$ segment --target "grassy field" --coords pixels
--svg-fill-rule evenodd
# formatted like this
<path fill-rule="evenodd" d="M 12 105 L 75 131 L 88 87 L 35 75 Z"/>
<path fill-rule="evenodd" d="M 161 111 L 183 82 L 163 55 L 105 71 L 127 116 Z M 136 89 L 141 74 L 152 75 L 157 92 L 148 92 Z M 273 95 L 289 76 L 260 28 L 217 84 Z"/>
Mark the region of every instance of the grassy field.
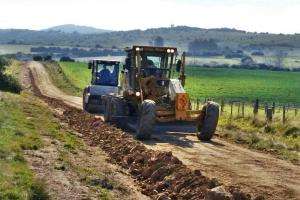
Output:
<path fill-rule="evenodd" d="M 217 68 L 208 68 L 192 67 L 188 66 L 186 70 L 187 75 L 186 86 L 187 91 L 193 99 L 198 98 L 202 99 L 205 98 L 212 98 L 219 99 L 224 98 L 229 100 L 232 99 L 244 99 L 250 101 L 252 101 L 258 98 L 263 101 L 274 101 L 280 103 L 295 103 L 300 104 L 300 72 L 281 72 L 258 70 L 249 70 Z M 60 87 L 69 93 L 78 95 L 80 96 L 84 87 L 90 83 L 91 71 L 87 68 L 87 64 L 79 62 L 72 63 L 64 62 L 60 62 L 59 64 L 66 80 L 56 81 L 61 83 L 66 82 L 63 86 Z M 70 91 L 69 85 L 72 85 L 76 88 L 76 91 Z M 53 73 L 54 78 L 57 78 L 55 71 Z"/>
<path fill-rule="evenodd" d="M 284 103 L 290 102 L 293 103 L 300 103 L 300 72 L 280 72 L 257 70 L 226 69 L 218 68 L 209 68 L 187 67 L 187 74 L 186 89 L 192 98 L 199 98 L 210 97 L 220 99 L 220 98 L 231 99 L 237 99 L 242 98 L 251 101 L 257 98 L 267 101 L 272 101 Z"/>
<path fill-rule="evenodd" d="M 82 94 L 83 88 L 89 84 L 90 83 L 90 79 L 91 73 L 87 66 L 87 64 L 78 62 L 75 63 L 63 62 L 58 63 L 54 62 L 49 62 L 51 63 L 44 63 L 49 74 L 51 78 L 56 85 L 56 86 L 62 90 L 66 93 L 72 95 L 81 96 Z"/>
<path fill-rule="evenodd" d="M 0 55 L 9 54 L 14 54 L 20 52 L 25 53 L 27 53 L 25 54 L 30 53 L 30 48 L 33 46 L 29 45 L 0 45 Z"/>
<path fill-rule="evenodd" d="M 61 62 L 59 63 L 64 73 L 68 78 L 71 83 L 81 89 L 82 89 L 91 82 L 91 70 L 89 70 L 87 64 L 85 63 L 78 62 L 74 63 L 66 62 Z"/>

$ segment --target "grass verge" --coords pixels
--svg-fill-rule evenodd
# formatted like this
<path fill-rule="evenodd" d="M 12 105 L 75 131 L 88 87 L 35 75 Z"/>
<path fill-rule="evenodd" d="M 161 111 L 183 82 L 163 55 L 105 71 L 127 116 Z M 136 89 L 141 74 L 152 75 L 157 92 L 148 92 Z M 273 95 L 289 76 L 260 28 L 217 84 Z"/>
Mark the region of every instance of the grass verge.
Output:
<path fill-rule="evenodd" d="M 275 155 L 282 159 L 289 160 L 295 164 L 299 164 L 300 142 L 300 132 L 299 125 L 293 121 L 283 124 L 275 119 L 274 122 L 267 125 L 265 119 L 259 118 L 254 119 L 251 117 L 247 117 L 243 118 L 239 117 L 235 117 L 231 119 L 228 115 L 221 115 L 219 122 L 219 133 L 220 137 L 224 138 L 238 144 L 246 145 L 249 148 L 274 154 Z"/>
<path fill-rule="evenodd" d="M 32 172 L 28 167 L 25 160 L 23 152 L 25 150 L 36 150 L 42 147 L 43 143 L 40 137 L 40 131 L 44 131 L 48 128 L 42 124 L 38 115 L 37 112 L 42 112 L 42 110 L 37 109 L 34 101 L 27 100 L 25 96 L 16 95 L 8 93 L 1 93 L 0 110 L 0 199 L 48 199 L 48 196 L 42 183 L 42 181 L 36 180 Z"/>
<path fill-rule="evenodd" d="M 43 63 L 46 68 L 54 85 L 63 91 L 67 94 L 77 96 L 81 96 L 82 94 L 82 89 L 77 85 L 76 85 L 69 80 L 71 79 L 67 76 L 66 76 L 65 72 L 61 66 L 56 62 L 46 62 L 44 63 Z"/>
<path fill-rule="evenodd" d="M 88 184 L 89 177 L 105 177 L 105 175 L 94 169 L 90 168 L 88 164 L 78 165 L 74 160 L 86 150 L 85 145 L 83 140 L 79 138 L 71 131 L 59 123 L 58 119 L 54 117 L 53 113 L 42 101 L 28 93 L 24 92 L 20 95 L 1 92 L 0 111 L 0 199 L 6 200 L 21 199 L 43 200 L 50 198 L 46 191 L 48 186 L 45 184 L 45 180 L 40 180 L 34 176 L 34 172 L 30 170 L 25 158 L 24 153 L 25 150 L 38 151 L 44 147 L 43 137 L 50 137 L 54 141 L 59 141 L 58 149 L 59 157 L 57 161 L 57 165 L 53 166 L 54 170 L 71 171 L 81 177 L 84 185 Z M 98 195 L 99 199 L 111 199 L 110 192 L 106 189 L 99 186 L 90 186 L 92 191 Z"/>

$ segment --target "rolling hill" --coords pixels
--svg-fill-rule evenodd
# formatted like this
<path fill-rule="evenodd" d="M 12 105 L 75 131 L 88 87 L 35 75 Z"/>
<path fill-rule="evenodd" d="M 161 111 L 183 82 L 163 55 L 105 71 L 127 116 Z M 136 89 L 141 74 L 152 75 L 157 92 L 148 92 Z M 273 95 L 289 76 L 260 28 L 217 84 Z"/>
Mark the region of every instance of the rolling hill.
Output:
<path fill-rule="evenodd" d="M 82 34 L 77 31 L 75 32 L 67 33 L 67 31 L 52 31 L 46 30 L 41 31 L 13 29 L 0 29 L 0 44 L 20 44 L 35 45 L 66 46 L 89 47 L 95 47 L 96 45 L 109 48 L 113 46 L 120 47 L 120 48 L 133 45 L 133 44 L 146 45 L 157 36 L 162 36 L 167 46 L 176 46 L 182 49 L 186 49 L 189 42 L 193 41 L 195 39 L 212 39 L 224 46 L 230 46 L 258 48 L 272 48 L 277 47 L 300 48 L 300 34 L 288 34 L 290 35 L 263 33 L 247 32 L 239 30 L 226 28 L 216 29 L 205 29 L 193 27 L 181 26 L 176 27 L 157 28 L 142 30 L 119 31 L 88 34 Z"/>
<path fill-rule="evenodd" d="M 96 34 L 100 33 L 111 32 L 110 30 L 99 29 L 97 28 L 86 26 L 82 26 L 71 24 L 64 24 L 66 25 L 61 25 L 52 27 L 42 30 L 43 31 L 56 31 L 64 33 L 72 33 L 76 32 L 80 34 Z"/>

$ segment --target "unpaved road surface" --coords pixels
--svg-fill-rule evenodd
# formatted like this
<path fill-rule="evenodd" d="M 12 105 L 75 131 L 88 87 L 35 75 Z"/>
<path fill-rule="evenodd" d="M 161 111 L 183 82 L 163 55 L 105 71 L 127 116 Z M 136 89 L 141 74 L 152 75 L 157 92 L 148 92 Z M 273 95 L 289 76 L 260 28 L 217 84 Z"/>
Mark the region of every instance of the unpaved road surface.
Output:
<path fill-rule="evenodd" d="M 65 103 L 77 108 L 82 109 L 82 98 L 80 97 L 71 96 L 66 94 L 53 85 L 48 74 L 46 70 L 42 64 L 38 62 L 29 62 L 27 66 L 29 67 L 35 79 L 36 83 L 38 86 L 43 95 L 60 100 L 64 101 Z"/>
<path fill-rule="evenodd" d="M 300 199 L 300 167 L 286 161 L 278 159 L 270 155 L 250 150 L 237 145 L 232 144 L 222 140 L 215 138 L 209 143 L 205 143 L 198 141 L 194 134 L 194 130 L 188 127 L 183 127 L 180 131 L 177 126 L 175 131 L 168 128 L 160 127 L 159 131 L 153 134 L 153 140 L 144 143 L 147 147 L 155 150 L 172 151 L 173 155 L 179 158 L 184 164 L 193 169 L 200 169 L 207 176 L 211 178 L 216 177 L 226 185 L 236 185 L 240 186 L 242 190 L 251 194 L 260 194 L 265 196 L 269 199 Z M 35 62 L 27 64 L 32 71 L 37 85 L 43 94 L 50 97 L 59 99 L 74 107 L 81 108 L 81 98 L 67 95 L 62 92 L 52 84 L 50 79 L 42 64 Z"/>
<path fill-rule="evenodd" d="M 76 140 L 83 143 L 74 152 L 67 151 L 63 142 L 49 136 L 41 134 L 42 139 L 44 144 L 43 148 L 36 150 L 25 150 L 25 157 L 30 167 L 35 173 L 36 178 L 40 179 L 46 183 L 47 192 L 52 199 L 78 200 L 84 199 L 88 200 L 101 199 L 102 191 L 99 185 L 109 183 L 115 186 L 107 190 L 108 195 L 114 199 L 143 200 L 151 199 L 141 193 L 140 189 L 128 173 L 117 165 L 113 165 L 107 161 L 110 157 L 98 147 L 93 147 L 84 143 L 82 136 L 78 133 Z M 66 95 L 53 85 L 48 77 L 44 67 L 39 63 L 33 62 L 22 65 L 21 78 L 20 76 L 23 89 L 33 91 L 29 70 L 30 69 L 35 77 L 40 77 L 35 79 L 40 88 L 51 88 L 51 90 L 42 90 L 45 95 L 57 98 L 77 108 L 81 108 L 81 103 L 80 98 Z M 74 133 L 64 122 L 60 124 L 61 129 Z M 58 109 L 53 109 L 54 116 L 62 115 L 62 111 Z"/>

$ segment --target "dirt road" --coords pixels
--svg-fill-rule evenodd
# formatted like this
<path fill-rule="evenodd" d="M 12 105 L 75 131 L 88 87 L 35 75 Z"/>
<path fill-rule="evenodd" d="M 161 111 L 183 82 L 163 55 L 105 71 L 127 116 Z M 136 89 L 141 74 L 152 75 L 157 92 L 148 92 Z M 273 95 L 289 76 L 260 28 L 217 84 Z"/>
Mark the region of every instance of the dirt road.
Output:
<path fill-rule="evenodd" d="M 194 130 L 184 127 L 180 130 L 164 130 L 163 127 L 153 135 L 154 139 L 148 142 L 144 143 L 148 148 L 165 151 L 172 151 L 173 155 L 179 158 L 186 165 L 193 169 L 200 169 L 208 178 L 217 177 L 220 181 L 226 185 L 236 185 L 240 186 L 242 190 L 252 194 L 260 194 L 272 199 L 300 199 L 300 171 L 299 166 L 294 165 L 286 161 L 281 160 L 269 155 L 249 150 L 237 145 L 231 144 L 219 139 L 214 139 L 209 143 L 200 142 L 194 135 Z M 77 108 L 81 108 L 81 98 L 67 95 L 62 92 L 52 84 L 50 79 L 42 64 L 35 62 L 27 64 L 32 71 L 36 84 L 44 95 L 62 100 L 66 103 Z"/>
<path fill-rule="evenodd" d="M 31 62 L 27 65 L 30 69 L 41 92 L 45 95 L 49 97 L 58 99 L 64 101 L 65 103 L 77 108 L 82 109 L 82 98 L 80 97 L 71 96 L 66 94 L 53 85 L 48 74 L 46 70 L 42 64 L 38 62 Z"/>
<path fill-rule="evenodd" d="M 34 171 L 36 178 L 45 181 L 48 193 L 52 199 L 70 199 L 74 200 L 85 199 L 105 199 L 106 195 L 113 199 L 146 200 L 151 199 L 143 194 L 128 172 L 117 165 L 112 164 L 108 162 L 108 155 L 98 147 L 93 147 L 84 143 L 83 136 L 78 133 L 76 141 L 81 144 L 76 149 L 76 153 L 65 149 L 66 145 L 63 140 L 59 140 L 48 135 L 40 133 L 44 144 L 43 148 L 36 150 L 25 150 L 25 156 L 26 160 L 32 170 Z M 22 66 L 21 75 L 21 82 L 24 90 L 32 91 L 33 89 L 28 68 L 31 69 L 33 75 L 41 90 L 46 95 L 50 97 L 59 99 L 66 103 L 81 109 L 81 99 L 78 97 L 74 97 L 66 95 L 53 85 L 48 77 L 44 68 L 40 63 L 32 62 Z M 75 134 L 65 123 L 60 122 L 60 129 Z M 54 116 L 60 116 L 62 111 L 58 109 L 53 109 Z M 107 188 L 107 183 L 113 186 L 105 191 L 99 188 Z"/>

